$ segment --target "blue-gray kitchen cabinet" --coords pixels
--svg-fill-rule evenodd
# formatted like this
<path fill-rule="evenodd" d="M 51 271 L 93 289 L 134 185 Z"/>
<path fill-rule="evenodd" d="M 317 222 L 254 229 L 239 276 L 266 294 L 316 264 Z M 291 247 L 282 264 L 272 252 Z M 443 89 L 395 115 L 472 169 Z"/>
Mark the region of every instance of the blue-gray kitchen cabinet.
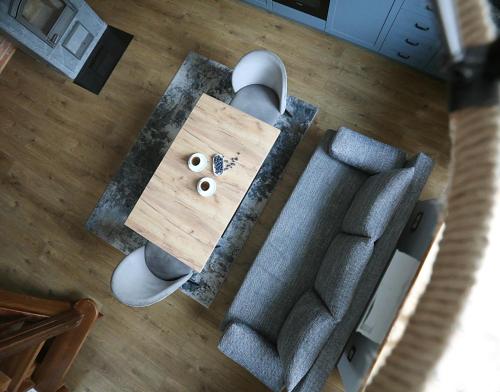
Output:
<path fill-rule="evenodd" d="M 243 0 L 248 3 L 253 4 L 277 14 L 346 40 L 413 67 L 438 77 L 444 77 L 439 71 L 439 58 L 438 53 L 443 50 L 439 31 L 439 24 L 432 0 L 330 0 L 326 20 L 319 18 L 272 0 Z"/>
<path fill-rule="evenodd" d="M 384 55 L 406 64 L 425 71 L 436 76 L 440 76 L 429 64 L 440 50 L 442 46 L 439 31 L 439 22 L 430 0 L 405 0 L 402 5 L 398 10 L 397 14 L 389 29 L 388 33 L 384 38 L 379 52 Z"/>
<path fill-rule="evenodd" d="M 325 31 L 326 21 L 317 17 L 308 14 L 287 6 L 275 1 L 270 1 L 271 5 L 271 11 L 279 15 L 309 26 L 322 31 Z"/>
<path fill-rule="evenodd" d="M 243 0 L 244 2 L 266 9 L 271 9 L 271 0 Z"/>
<path fill-rule="evenodd" d="M 380 47 L 381 39 L 385 31 L 384 27 L 393 20 L 398 8 L 404 0 L 330 0 L 329 12 L 326 27 L 326 32 L 370 49 L 375 50 Z"/>

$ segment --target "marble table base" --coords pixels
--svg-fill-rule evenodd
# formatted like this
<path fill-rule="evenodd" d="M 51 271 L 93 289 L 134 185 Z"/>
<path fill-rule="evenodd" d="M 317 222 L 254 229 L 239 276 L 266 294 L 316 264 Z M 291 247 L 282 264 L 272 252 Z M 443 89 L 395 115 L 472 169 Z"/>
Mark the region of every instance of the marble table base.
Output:
<path fill-rule="evenodd" d="M 231 84 L 231 68 L 191 52 L 185 60 L 157 105 L 144 128 L 140 132 L 137 140 L 117 173 L 108 185 L 86 224 L 87 229 L 114 247 L 126 254 L 145 244 L 145 239 L 124 225 L 127 218 L 156 169 L 199 98 L 204 92 L 224 102 L 229 103 L 233 95 Z M 185 293 L 206 307 L 210 305 L 228 274 L 230 266 L 244 245 L 290 157 L 317 114 L 319 108 L 294 97 L 288 97 L 286 112 L 278 120 L 275 126 L 281 130 L 281 134 L 266 159 L 202 272 L 196 274 L 180 289 Z"/>

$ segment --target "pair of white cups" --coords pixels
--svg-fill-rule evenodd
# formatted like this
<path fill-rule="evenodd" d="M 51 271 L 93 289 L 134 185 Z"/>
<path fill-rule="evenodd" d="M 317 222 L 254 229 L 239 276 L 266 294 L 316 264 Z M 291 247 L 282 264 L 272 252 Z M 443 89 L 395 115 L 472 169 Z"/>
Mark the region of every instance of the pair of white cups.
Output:
<path fill-rule="evenodd" d="M 216 191 L 216 182 L 213 178 L 207 177 L 202 177 L 198 182 L 197 187 L 197 191 L 201 196 L 205 197 L 209 197 L 214 195 Z M 190 156 L 188 160 L 188 166 L 191 171 L 196 172 L 200 172 L 205 169 L 208 163 L 208 159 L 204 154 L 200 153 L 195 153 Z"/>

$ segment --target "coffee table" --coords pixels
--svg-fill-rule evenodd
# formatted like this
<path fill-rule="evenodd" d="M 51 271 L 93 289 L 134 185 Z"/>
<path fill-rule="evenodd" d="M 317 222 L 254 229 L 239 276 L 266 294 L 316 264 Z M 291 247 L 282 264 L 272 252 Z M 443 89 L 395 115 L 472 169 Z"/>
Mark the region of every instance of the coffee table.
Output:
<path fill-rule="evenodd" d="M 130 228 L 198 272 L 202 270 L 251 184 L 255 176 L 279 135 L 279 130 L 220 101 L 203 93 L 140 197 L 125 223 Z M 199 151 L 209 158 L 218 153 L 225 157 L 225 170 L 222 176 L 214 177 L 210 163 L 202 172 L 195 173 L 189 170 L 187 164 L 189 156 Z M 198 180 L 203 177 L 216 178 L 217 188 L 215 195 L 208 197 L 203 197 L 198 194 L 196 188 Z"/>
<path fill-rule="evenodd" d="M 125 222 L 155 171 L 201 96 L 204 92 L 228 104 L 234 95 L 231 82 L 232 71 L 229 67 L 195 53 L 189 53 L 141 130 L 119 169 L 104 189 L 103 193 L 87 221 L 86 227 L 89 231 L 121 252 L 127 254 L 144 245 L 147 240 L 126 226 Z M 282 131 L 276 141 L 201 273 L 196 273 L 181 287 L 181 292 L 206 307 L 210 306 L 230 272 L 232 264 L 238 257 L 273 192 L 282 173 L 293 153 L 311 125 L 319 110 L 317 107 L 294 96 L 287 96 L 287 111 L 280 117 L 274 126 Z"/>

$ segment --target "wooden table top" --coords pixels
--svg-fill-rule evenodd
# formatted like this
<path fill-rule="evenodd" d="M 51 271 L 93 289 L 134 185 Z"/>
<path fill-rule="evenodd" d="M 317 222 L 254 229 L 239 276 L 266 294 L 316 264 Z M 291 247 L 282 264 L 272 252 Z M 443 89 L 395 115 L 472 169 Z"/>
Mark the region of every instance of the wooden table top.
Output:
<path fill-rule="evenodd" d="M 128 218 L 124 224 L 198 272 L 202 270 L 248 189 L 279 134 L 279 130 L 216 99 L 203 94 L 164 157 Z M 217 181 L 216 195 L 207 198 L 200 196 L 195 188 L 202 177 L 211 177 Z M 196 152 L 204 153 L 210 162 L 202 172 L 196 173 L 189 170 L 187 163 L 189 157 Z M 217 177 L 213 175 L 211 160 L 215 153 L 221 153 L 226 161 L 224 175 Z"/>

